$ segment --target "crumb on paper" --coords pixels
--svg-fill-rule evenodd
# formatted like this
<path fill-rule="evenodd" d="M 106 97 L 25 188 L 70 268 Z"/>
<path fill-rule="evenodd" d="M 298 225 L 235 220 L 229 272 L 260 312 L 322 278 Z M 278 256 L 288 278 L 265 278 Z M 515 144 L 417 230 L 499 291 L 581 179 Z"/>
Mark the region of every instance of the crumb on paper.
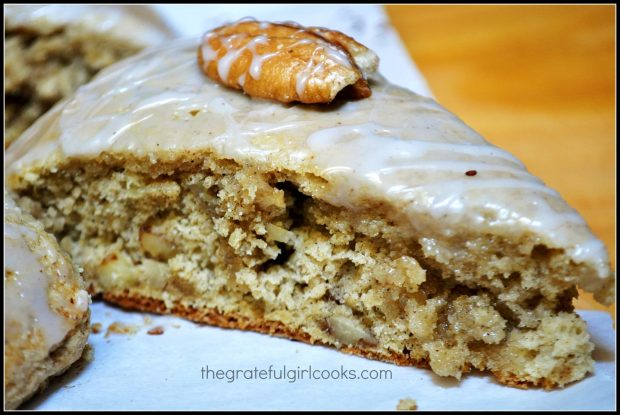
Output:
<path fill-rule="evenodd" d="M 153 323 L 153 319 L 149 316 L 144 316 L 143 319 L 144 325 L 147 326 L 152 324 Z"/>
<path fill-rule="evenodd" d="M 396 408 L 398 410 L 410 411 L 417 410 L 417 404 L 416 400 L 408 398 L 406 398 L 400 400 Z"/>
<path fill-rule="evenodd" d="M 179 324 L 174 323 L 176 324 L 172 324 L 172 328 L 173 327 L 177 329 L 181 328 L 181 325 Z"/>
<path fill-rule="evenodd" d="M 118 334 L 132 334 L 136 333 L 137 330 L 135 326 L 130 325 L 126 325 L 122 323 L 118 322 L 114 322 L 108 326 L 107 331 L 105 335 L 106 339 L 111 333 Z"/>
<path fill-rule="evenodd" d="M 101 332 L 102 330 L 102 323 L 95 323 L 91 325 L 91 331 L 93 334 L 97 334 Z"/>
<path fill-rule="evenodd" d="M 86 344 L 81 357 L 83 361 L 88 362 L 92 362 L 94 359 L 94 349 L 90 344 Z"/>
<path fill-rule="evenodd" d="M 164 330 L 162 326 L 157 326 L 149 330 L 148 331 L 147 333 L 150 335 L 160 335 L 164 333 Z"/>

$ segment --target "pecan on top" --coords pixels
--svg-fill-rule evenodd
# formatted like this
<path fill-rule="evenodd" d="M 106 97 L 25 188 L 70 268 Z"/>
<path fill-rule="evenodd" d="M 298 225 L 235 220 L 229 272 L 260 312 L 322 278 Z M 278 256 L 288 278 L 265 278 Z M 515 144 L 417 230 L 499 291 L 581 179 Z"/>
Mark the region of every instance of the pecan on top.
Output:
<path fill-rule="evenodd" d="M 379 60 L 376 54 L 350 37 L 340 32 L 318 27 L 303 27 L 293 23 L 271 23 L 246 20 L 217 28 L 205 34 L 198 52 L 199 63 L 204 73 L 212 79 L 229 87 L 241 90 L 253 97 L 271 99 L 286 103 L 297 101 L 304 103 L 330 103 L 343 88 L 354 98 L 364 98 L 370 96 L 371 92 L 366 78 L 377 70 Z"/>

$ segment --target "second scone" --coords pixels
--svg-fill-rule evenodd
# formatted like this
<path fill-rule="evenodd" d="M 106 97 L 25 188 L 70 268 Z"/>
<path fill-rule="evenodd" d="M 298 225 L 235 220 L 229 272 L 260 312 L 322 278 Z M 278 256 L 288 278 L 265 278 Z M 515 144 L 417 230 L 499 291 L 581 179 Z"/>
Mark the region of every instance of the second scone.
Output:
<path fill-rule="evenodd" d="M 84 283 L 72 262 L 60 248 L 53 236 L 45 232 L 41 224 L 17 207 L 9 195 L 5 191 L 5 229 L 4 233 L 5 251 L 4 284 L 5 326 L 4 360 L 6 409 L 14 409 L 47 384 L 49 378 L 65 371 L 81 356 L 89 333 L 89 296 L 84 289 Z"/>
<path fill-rule="evenodd" d="M 5 12 L 5 148 L 41 115 L 58 101 L 72 93 L 77 87 L 87 82 L 101 69 L 119 60 L 136 53 L 145 47 L 155 45 L 171 36 L 171 30 L 146 6 L 38 5 L 7 5 Z"/>

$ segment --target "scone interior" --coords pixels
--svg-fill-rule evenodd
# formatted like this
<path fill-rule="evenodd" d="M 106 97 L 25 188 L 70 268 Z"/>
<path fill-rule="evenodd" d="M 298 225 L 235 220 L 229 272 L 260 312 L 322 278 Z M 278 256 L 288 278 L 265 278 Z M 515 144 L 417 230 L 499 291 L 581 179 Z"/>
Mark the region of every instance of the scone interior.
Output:
<path fill-rule="evenodd" d="M 320 178 L 244 165 L 209 154 L 192 154 L 172 162 L 153 164 L 148 160 L 116 160 L 109 156 L 94 163 L 69 165 L 56 173 L 48 173 L 21 194 L 21 203 L 37 215 L 84 268 L 93 293 L 104 293 L 105 298 L 127 306 L 181 314 L 188 318 L 233 327 L 245 327 L 327 344 L 361 354 L 405 364 L 428 365 L 438 374 L 458 377 L 473 368 L 492 371 L 503 382 L 518 385 L 528 383 L 550 387 L 582 378 L 592 367 L 592 347 L 584 322 L 571 312 L 576 290 L 573 276 L 582 271 L 560 252 L 539 244 L 535 236 L 525 234 L 514 240 L 487 234 L 460 234 L 429 250 L 418 237 L 392 222 L 389 207 L 374 199 L 356 211 L 345 210 L 309 196 L 310 190 L 323 184 Z M 442 257 L 451 257 L 448 263 L 438 261 Z"/>
<path fill-rule="evenodd" d="M 7 409 L 14 409 L 39 390 L 45 387 L 50 377 L 62 373 L 81 356 L 89 334 L 89 297 L 84 288 L 84 283 L 70 259 L 62 252 L 53 236 L 45 232 L 40 224 L 19 209 L 5 191 L 5 225 L 4 238 L 5 246 L 4 291 L 5 318 L 4 323 L 4 368 L 5 404 Z"/>
<path fill-rule="evenodd" d="M 553 191 L 527 172 L 517 159 L 494 147 L 438 104 L 376 78 L 370 99 L 319 106 L 285 105 L 251 98 L 212 83 L 200 70 L 196 61 L 196 42 L 187 41 L 131 58 L 104 71 L 66 103 L 50 111 L 8 150 L 8 184 L 19 196 L 19 204 L 42 221 L 83 269 L 91 291 L 128 308 L 176 314 L 201 322 L 277 334 L 399 364 L 428 366 L 439 375 L 458 377 L 472 368 L 492 372 L 500 382 L 515 386 L 536 385 L 551 388 L 580 379 L 593 370 L 592 349 L 585 323 L 572 311 L 577 283 L 605 302 L 613 301 L 613 281 L 603 244 L 592 235 L 582 218 Z"/>

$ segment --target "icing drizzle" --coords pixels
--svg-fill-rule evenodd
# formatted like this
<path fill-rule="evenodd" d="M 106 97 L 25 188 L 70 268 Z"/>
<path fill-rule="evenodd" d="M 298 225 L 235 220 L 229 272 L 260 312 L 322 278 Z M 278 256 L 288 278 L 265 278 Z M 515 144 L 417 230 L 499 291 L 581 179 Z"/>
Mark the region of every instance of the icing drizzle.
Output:
<path fill-rule="evenodd" d="M 329 106 L 287 105 L 251 98 L 209 80 L 195 63 L 196 40 L 187 40 L 142 54 L 105 70 L 91 83 L 81 88 L 73 99 L 53 110 L 24 134 L 8 151 L 9 174 L 43 162 L 53 154 L 60 160 L 66 157 L 95 157 L 102 152 L 128 152 L 155 157 L 160 153 L 179 150 L 210 149 L 237 160 L 266 161 L 291 170 L 311 172 L 329 179 L 329 184 L 319 196 L 338 206 L 355 207 L 358 200 L 370 194 L 388 200 L 407 214 L 414 226 L 426 235 L 450 235 L 473 225 L 484 231 L 513 233 L 528 230 L 540 236 L 541 242 L 565 249 L 577 262 L 589 262 L 598 272 L 598 278 L 610 276 L 606 248 L 591 232 L 581 217 L 558 194 L 529 173 L 515 157 L 491 144 L 434 101 L 375 78 L 372 98 Z M 269 57 L 254 55 L 250 76 L 260 76 L 260 64 Z M 239 51 L 222 60 L 221 75 L 227 75 L 227 69 Z M 245 48 L 250 51 L 263 40 L 258 37 Z M 188 111 L 200 109 L 200 116 L 190 116 Z M 304 86 L 304 75 L 297 78 L 298 87 Z M 474 177 L 464 173 L 472 170 L 478 172 Z"/>

